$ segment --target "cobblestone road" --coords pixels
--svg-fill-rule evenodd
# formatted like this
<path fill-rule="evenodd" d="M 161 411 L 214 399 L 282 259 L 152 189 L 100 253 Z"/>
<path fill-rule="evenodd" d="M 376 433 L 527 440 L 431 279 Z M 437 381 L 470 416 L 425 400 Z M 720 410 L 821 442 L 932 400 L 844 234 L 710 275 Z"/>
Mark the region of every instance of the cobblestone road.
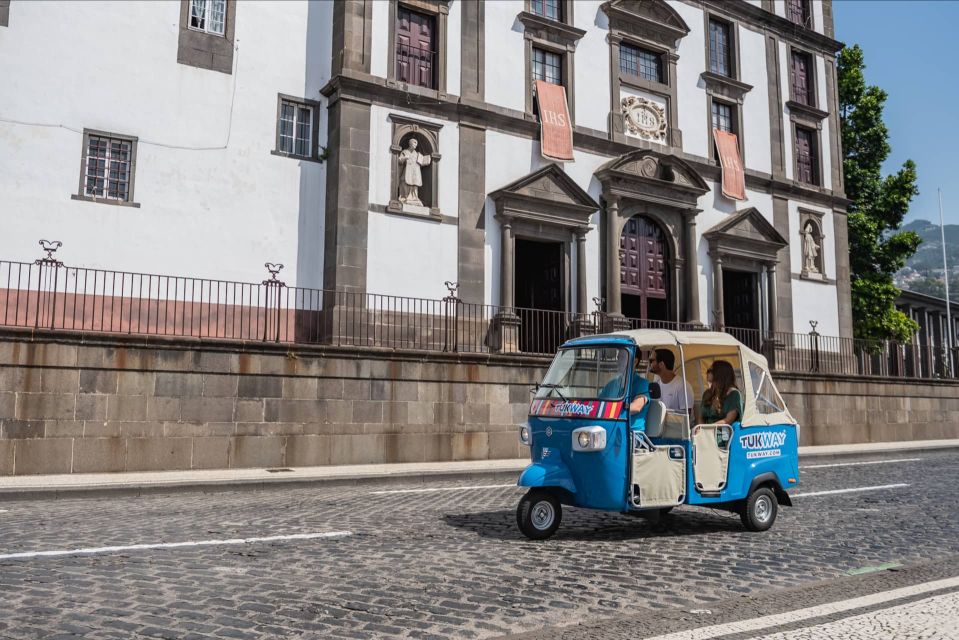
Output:
<path fill-rule="evenodd" d="M 384 494 L 384 490 L 449 488 L 451 484 L 333 488 L 287 488 L 278 490 L 13 502 L 0 505 L 0 556 L 23 552 L 349 531 L 352 536 L 195 547 L 117 551 L 81 556 L 0 559 L 0 638 L 256 638 L 491 637 L 657 609 L 703 607 L 739 594 L 755 594 L 843 576 L 851 570 L 892 562 L 907 564 L 940 559 L 959 553 L 959 494 L 955 491 L 957 452 L 915 454 L 922 461 L 804 469 L 801 493 L 900 483 L 910 487 L 869 492 L 798 497 L 795 508 L 782 510 L 774 530 L 760 534 L 745 533 L 735 515 L 683 508 L 657 525 L 629 516 L 568 509 L 557 537 L 542 543 L 527 542 L 515 528 L 514 509 L 521 490 L 509 487 Z"/>

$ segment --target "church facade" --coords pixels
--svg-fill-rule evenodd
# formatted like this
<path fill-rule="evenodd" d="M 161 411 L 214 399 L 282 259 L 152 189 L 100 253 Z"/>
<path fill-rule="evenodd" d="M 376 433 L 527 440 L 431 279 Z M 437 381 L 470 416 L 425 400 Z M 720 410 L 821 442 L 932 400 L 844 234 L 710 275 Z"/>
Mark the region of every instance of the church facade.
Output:
<path fill-rule="evenodd" d="M 846 216 L 842 180 L 833 24 L 830 0 L 381 0 L 284 4 L 215 0 L 133 4 L 94 19 L 75 4 L 58 16 L 32 3 L 11 0 L 0 36 L 0 68 L 18 89 L 0 99 L 0 141 L 24 152 L 1 158 L 4 209 L 24 213 L 0 239 L 5 259 L 16 259 L 39 238 L 60 234 L 70 264 L 258 281 L 263 261 L 284 262 L 287 285 L 438 300 L 451 281 L 461 301 L 507 308 L 587 314 L 600 309 L 613 319 L 730 327 L 852 337 Z M 122 60 L 94 55 L 92 64 L 78 59 L 92 33 L 108 32 L 130 45 Z M 45 76 L 35 39 L 52 20 L 63 35 L 48 55 L 64 66 Z M 559 118 L 541 108 L 537 81 L 562 87 L 566 108 Z M 572 157 L 561 160 L 544 156 L 544 135 L 570 137 Z M 78 94 L 49 103 L 39 99 L 56 84 Z M 152 29 L 154 38 L 130 35 L 132 29 Z M 49 173 L 34 170 L 47 157 Z"/>

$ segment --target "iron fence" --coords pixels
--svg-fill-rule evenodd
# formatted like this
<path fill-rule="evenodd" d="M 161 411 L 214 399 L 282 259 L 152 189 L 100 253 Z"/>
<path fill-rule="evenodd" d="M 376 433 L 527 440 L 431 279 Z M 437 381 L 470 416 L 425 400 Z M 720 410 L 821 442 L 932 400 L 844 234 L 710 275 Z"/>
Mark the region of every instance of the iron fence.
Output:
<path fill-rule="evenodd" d="M 0 260 L 0 325 L 46 331 L 68 331 L 222 339 L 226 340 L 457 352 L 551 355 L 565 339 L 623 328 L 661 328 L 688 330 L 698 328 L 684 323 L 614 317 L 602 311 L 585 314 L 469 303 L 457 297 L 455 283 L 446 283 L 451 293 L 439 300 L 288 286 L 279 278 L 283 265 L 267 263 L 268 277 L 259 283 L 228 281 L 64 266 L 54 255 L 60 243 L 44 243 L 46 256 L 31 263 Z M 809 333 L 769 332 L 728 327 L 723 329 L 766 357 L 777 371 L 912 378 L 953 378 L 959 353 L 920 343 L 875 342 L 819 335 L 814 327 Z"/>

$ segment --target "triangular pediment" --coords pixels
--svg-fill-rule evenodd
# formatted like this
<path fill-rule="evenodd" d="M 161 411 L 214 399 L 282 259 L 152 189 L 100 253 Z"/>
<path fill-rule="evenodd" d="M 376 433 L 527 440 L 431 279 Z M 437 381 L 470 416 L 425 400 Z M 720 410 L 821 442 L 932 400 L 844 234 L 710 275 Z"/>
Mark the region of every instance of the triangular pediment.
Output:
<path fill-rule="evenodd" d="M 556 164 L 549 164 L 490 194 L 490 197 L 496 200 L 509 196 L 575 207 L 586 207 L 593 211 L 599 208 L 599 204 Z"/>
<path fill-rule="evenodd" d="M 670 35 L 676 41 L 690 32 L 689 27 L 678 13 L 664 0 L 611 0 L 601 5 L 604 11 L 617 28 L 629 31 L 638 31 L 638 35 L 643 35 L 642 31 L 649 29 L 661 31 Z"/>
<path fill-rule="evenodd" d="M 709 192 L 709 186 L 696 170 L 685 161 L 672 155 L 651 150 L 635 150 L 614 159 L 603 165 L 597 172 L 598 176 L 614 173 L 621 177 L 629 177 L 641 180 L 656 180 L 662 183 L 668 183 L 672 186 L 701 193 Z"/>
<path fill-rule="evenodd" d="M 725 220 L 714 226 L 703 234 L 708 239 L 738 239 L 775 245 L 783 248 L 788 243 L 769 221 L 753 206 L 735 213 Z"/>

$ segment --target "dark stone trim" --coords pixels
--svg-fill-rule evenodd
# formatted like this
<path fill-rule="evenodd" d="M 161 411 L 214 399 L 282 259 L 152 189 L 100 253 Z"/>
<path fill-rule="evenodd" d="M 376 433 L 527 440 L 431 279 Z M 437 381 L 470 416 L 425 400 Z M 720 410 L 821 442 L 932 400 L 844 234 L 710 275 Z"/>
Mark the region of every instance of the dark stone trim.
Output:
<path fill-rule="evenodd" d="M 799 102 L 793 100 L 789 100 L 784 104 L 789 108 L 791 117 L 799 121 L 805 126 L 812 128 L 821 129 L 823 120 L 829 117 L 829 113 Z"/>
<path fill-rule="evenodd" d="M 820 0 L 822 8 L 823 18 L 823 31 L 826 36 L 831 38 L 835 38 L 833 8 L 833 0 Z"/>
<path fill-rule="evenodd" d="M 386 205 L 376 204 L 371 203 L 367 206 L 370 212 L 394 216 L 406 217 L 423 221 L 454 225 L 458 224 L 457 218 L 436 213 L 424 214 L 419 214 L 393 209 Z"/>
<path fill-rule="evenodd" d="M 539 124 L 520 111 L 482 102 L 446 97 L 417 105 L 420 113 L 460 123 L 534 139 L 539 136 Z M 362 73 L 348 72 L 334 77 L 320 92 L 333 103 L 340 99 L 347 98 L 353 101 L 399 109 L 408 109 L 409 93 L 387 86 L 384 79 Z M 821 187 L 806 185 L 747 168 L 745 174 L 747 188 L 763 192 L 806 201 L 844 211 L 849 203 L 847 199 Z M 661 145 L 632 138 L 628 144 L 609 139 L 608 133 L 574 125 L 574 148 L 591 153 L 613 157 L 639 150 L 645 150 L 662 153 L 665 148 Z M 720 179 L 720 168 L 706 158 L 683 152 L 671 151 L 668 155 L 686 162 L 703 177 L 713 180 Z"/>
<path fill-rule="evenodd" d="M 563 47 L 570 51 L 574 51 L 579 40 L 585 35 L 586 31 L 572 26 L 566 23 L 550 19 L 524 10 L 517 15 L 517 20 L 524 25 L 524 32 L 529 33 L 532 38 Z"/>
<path fill-rule="evenodd" d="M 332 47 L 332 55 L 331 72 L 334 76 L 348 69 L 367 73 L 371 71 L 372 12 L 372 0 L 352 0 L 348 2 L 335 2 L 333 10 Z"/>
<path fill-rule="evenodd" d="M 0 0 L 0 26 L 6 27 L 9 26 L 9 22 L 10 0 Z"/>
<path fill-rule="evenodd" d="M 851 296 L 851 279 L 849 255 L 847 218 L 839 212 L 834 210 L 833 215 L 834 251 L 836 258 L 836 281 L 839 316 L 839 332 L 841 338 L 853 338 L 853 320 Z"/>
<path fill-rule="evenodd" d="M 232 75 L 234 57 L 236 13 L 237 7 L 236 0 L 227 0 L 224 35 L 216 35 L 189 28 L 189 10 L 190 0 L 180 0 L 180 12 L 177 63 Z"/>
<path fill-rule="evenodd" d="M 740 48 L 739 43 L 739 23 L 734 17 L 710 11 L 707 6 L 701 7 L 703 12 L 705 44 L 705 73 L 711 76 L 720 77 L 729 82 L 730 87 L 735 87 L 741 72 Z M 711 56 L 709 39 L 710 27 L 710 22 L 715 21 L 728 24 L 731 50 L 730 57 L 731 72 L 729 77 L 711 72 Z M 753 87 L 744 83 L 738 83 L 747 88 L 744 93 Z"/>
<path fill-rule="evenodd" d="M 841 134 L 839 118 L 839 112 L 837 78 L 834 59 L 828 58 L 824 60 L 825 70 L 827 110 L 830 115 L 829 122 L 829 142 L 832 178 L 832 191 L 844 195 L 844 178 L 842 169 Z"/>
<path fill-rule="evenodd" d="M 485 210 L 486 198 L 486 175 L 485 171 L 486 155 L 486 133 L 484 129 L 461 124 L 459 128 L 459 176 L 458 211 L 457 280 L 459 284 L 458 295 L 465 302 L 480 304 L 485 303 L 485 258 L 486 222 Z"/>
<path fill-rule="evenodd" d="M 742 21 L 743 25 L 756 30 L 763 30 L 773 33 L 783 40 L 812 48 L 821 53 L 831 55 L 843 48 L 843 43 L 810 29 L 795 24 L 786 18 L 743 0 L 678 0 L 688 5 L 723 16 L 729 19 Z"/>
<path fill-rule="evenodd" d="M 667 48 L 675 51 L 678 46 L 678 41 L 689 33 L 689 27 L 676 11 L 662 0 L 649 0 L 639 3 L 616 0 L 610 0 L 601 5 L 601 10 L 608 16 L 610 32 L 619 31 L 657 44 L 662 48 Z"/>
<path fill-rule="evenodd" d="M 460 94 L 463 98 L 483 101 L 485 94 L 485 2 L 467 2 L 461 4 L 461 81 Z"/>
<path fill-rule="evenodd" d="M 792 157 L 793 182 L 798 185 L 819 187 L 824 189 L 824 184 L 822 150 L 822 125 L 821 121 L 810 122 L 800 114 L 790 113 L 791 139 L 793 152 Z M 814 186 L 798 181 L 798 158 L 795 151 L 796 147 L 797 129 L 799 127 L 812 131 L 814 144 L 813 152 L 816 173 Z"/>
<path fill-rule="evenodd" d="M 389 6 L 387 79 L 389 84 L 405 89 L 411 86 L 429 91 L 435 92 L 440 96 L 445 96 L 447 91 L 448 17 L 450 0 L 389 0 Z M 413 11 L 434 16 L 436 30 L 435 45 L 437 53 L 435 75 L 436 86 L 432 89 L 397 81 L 396 76 L 396 51 L 395 36 L 398 5 Z"/>
<path fill-rule="evenodd" d="M 834 286 L 837 285 L 837 280 L 827 278 L 827 277 L 818 278 L 800 274 L 791 274 L 792 280 L 820 284 L 826 284 Z"/>
<path fill-rule="evenodd" d="M 716 96 L 742 104 L 745 96 L 753 88 L 753 86 L 735 79 L 708 71 L 704 71 L 700 76 L 704 82 L 706 92 Z"/>
<path fill-rule="evenodd" d="M 779 52 L 779 41 L 774 35 L 770 34 L 766 38 L 766 63 L 769 89 L 768 95 L 770 122 L 771 168 L 774 179 L 785 180 L 785 152 L 784 148 L 782 98 Z"/>
<path fill-rule="evenodd" d="M 736 132 L 740 156 L 744 168 L 746 160 L 745 155 L 743 105 L 741 102 L 736 103 L 722 98 L 716 98 L 713 93 L 707 91 L 707 112 L 706 112 L 708 139 L 707 149 L 709 161 L 719 167 L 720 165 L 716 150 L 715 145 L 712 123 L 712 105 L 714 101 L 725 103 L 732 107 L 736 121 Z"/>
<path fill-rule="evenodd" d="M 771 13 L 775 13 L 775 0 L 761 0 L 761 5 L 762 9 Z"/>
<path fill-rule="evenodd" d="M 322 106 L 320 102 L 304 98 L 278 93 L 277 98 L 277 109 L 275 133 L 275 145 L 271 153 L 273 155 L 314 162 L 322 162 L 319 143 L 319 128 L 321 120 L 320 115 Z M 283 101 L 293 102 L 311 108 L 312 117 L 311 130 L 311 147 L 309 156 L 306 156 L 280 151 L 280 126 L 281 108 Z"/>
<path fill-rule="evenodd" d="M 777 258 L 782 267 L 777 269 L 776 280 L 777 306 L 778 312 L 777 325 L 780 331 L 789 332 L 795 331 L 793 324 L 792 278 L 790 249 L 788 245 L 780 250 Z M 773 224 L 781 236 L 789 238 L 789 224 L 788 201 L 783 197 L 773 195 Z"/>
<path fill-rule="evenodd" d="M 134 201 L 138 146 L 138 137 L 85 128 L 83 132 L 78 187 L 77 193 L 71 195 L 71 200 L 86 201 L 112 205 L 139 208 L 140 204 Z M 87 152 L 89 148 L 89 139 L 91 135 L 125 140 L 131 142 L 130 178 L 128 192 L 128 199 L 123 201 L 112 199 L 89 196 L 85 194 L 85 183 L 87 159 Z"/>
<path fill-rule="evenodd" d="M 575 43 L 569 44 L 557 43 L 548 39 L 549 33 L 545 33 L 541 30 L 531 30 L 525 27 L 524 32 L 525 79 L 526 84 L 525 107 L 526 118 L 539 124 L 533 113 L 534 96 L 533 91 L 532 69 L 533 47 L 560 54 L 562 62 L 562 82 L 566 92 L 567 101 L 571 122 L 575 122 L 575 80 L 574 57 Z"/>
<path fill-rule="evenodd" d="M 788 52 L 789 58 L 787 61 L 787 65 L 789 96 L 789 102 L 799 105 L 800 107 L 816 113 L 823 113 L 817 108 L 821 102 L 821 97 L 819 96 L 818 71 L 818 64 L 817 55 L 813 52 L 801 47 L 794 45 L 788 45 Z M 811 86 L 808 90 L 812 92 L 812 105 L 796 101 L 796 97 L 794 92 L 795 84 L 795 79 L 793 70 L 792 57 L 794 53 L 804 54 L 808 58 L 809 66 L 809 73 L 808 82 Z"/>

